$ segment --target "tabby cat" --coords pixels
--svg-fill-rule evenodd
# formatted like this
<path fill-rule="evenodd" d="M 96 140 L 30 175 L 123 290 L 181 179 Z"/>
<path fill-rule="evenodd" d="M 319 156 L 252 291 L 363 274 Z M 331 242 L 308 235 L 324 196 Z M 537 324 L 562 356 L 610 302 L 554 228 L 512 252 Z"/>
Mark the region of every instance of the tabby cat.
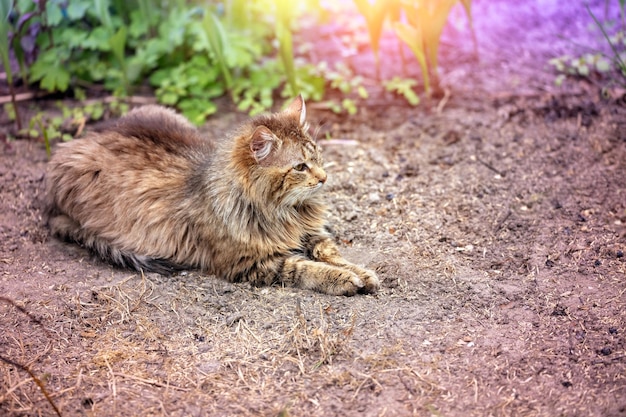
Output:
<path fill-rule="evenodd" d="M 165 274 L 184 269 L 196 268 L 232 281 L 248 281 L 255 285 L 284 284 L 337 295 L 376 292 L 380 283 L 375 273 L 347 262 L 340 254 L 325 224 L 326 209 L 320 192 L 327 179 L 319 147 L 309 134 L 304 100 L 299 96 L 282 112 L 253 118 L 224 140 L 213 143 L 202 137 L 198 130 L 182 116 L 169 109 L 154 105 L 138 108 L 107 127 L 84 138 L 60 145 L 49 163 L 46 181 L 51 232 L 60 238 L 77 242 L 109 261 L 120 266 Z"/>

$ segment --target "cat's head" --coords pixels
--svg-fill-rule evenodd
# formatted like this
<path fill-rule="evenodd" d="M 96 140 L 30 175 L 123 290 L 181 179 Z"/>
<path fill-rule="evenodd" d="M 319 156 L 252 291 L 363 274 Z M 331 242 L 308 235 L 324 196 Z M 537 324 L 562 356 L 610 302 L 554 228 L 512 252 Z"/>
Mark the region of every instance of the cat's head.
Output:
<path fill-rule="evenodd" d="M 320 149 L 313 138 L 309 135 L 304 101 L 300 95 L 284 110 L 278 113 L 258 117 L 252 120 L 245 135 L 241 135 L 237 153 L 242 157 L 240 166 L 248 171 L 246 176 L 251 190 L 261 199 L 271 200 L 281 205 L 300 205 L 315 194 L 326 181 L 327 176 L 323 168 L 323 162 Z"/>

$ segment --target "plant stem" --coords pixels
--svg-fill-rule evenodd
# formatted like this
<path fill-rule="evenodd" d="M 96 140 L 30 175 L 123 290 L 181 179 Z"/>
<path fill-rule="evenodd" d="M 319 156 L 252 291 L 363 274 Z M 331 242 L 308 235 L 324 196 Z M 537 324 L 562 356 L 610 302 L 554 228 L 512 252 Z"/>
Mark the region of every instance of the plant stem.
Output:
<path fill-rule="evenodd" d="M 610 40 L 602 25 L 595 16 L 592 12 L 588 4 L 585 5 L 585 6 L 589 14 L 593 19 L 596 24 L 599 28 L 610 46 L 614 54 L 614 58 L 618 63 L 620 67 L 622 75 L 623 76 L 626 69 L 626 65 L 622 59 L 619 53 L 613 44 Z"/>

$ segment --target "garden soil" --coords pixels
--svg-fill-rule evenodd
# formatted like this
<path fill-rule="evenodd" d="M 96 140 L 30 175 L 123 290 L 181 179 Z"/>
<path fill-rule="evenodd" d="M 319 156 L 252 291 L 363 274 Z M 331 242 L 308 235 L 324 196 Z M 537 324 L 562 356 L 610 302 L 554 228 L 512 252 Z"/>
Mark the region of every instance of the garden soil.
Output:
<path fill-rule="evenodd" d="M 80 247 L 50 238 L 41 209 L 47 157 L 42 142 L 21 139 L 0 144 L 0 415 L 9 416 L 626 416 L 626 107 L 623 91 L 604 77 L 570 78 L 559 88 L 547 60 L 565 52 L 586 53 L 580 45 L 603 45 L 583 6 L 562 7 L 562 2 L 511 1 L 473 1 L 479 58 L 476 62 L 462 9 L 455 11 L 441 43 L 441 93 L 413 108 L 370 82 L 371 95 L 355 116 L 337 116 L 311 103 L 308 116 L 324 150 L 329 178 L 326 187 L 331 223 L 345 257 L 377 271 L 383 283 L 379 294 L 338 297 L 278 286 L 257 288 L 189 270 L 170 277 L 118 269 L 105 264 Z M 372 71 L 371 51 L 359 47 L 342 58 L 335 45 L 345 37 L 333 26 L 315 40 L 318 58 L 341 59 L 352 67 Z M 209 138 L 219 137 L 246 117 L 225 104 L 203 129 Z M 398 73 L 418 74 L 407 50 L 405 69 L 398 60 L 383 59 L 383 73 L 394 65 Z M 390 37 L 383 42 L 382 57 L 397 56 L 397 43 Z M 13 128 L 4 114 L 0 134 Z M 21 104 L 27 113 L 40 100 Z M 604 1 L 593 10 L 603 16 Z"/>

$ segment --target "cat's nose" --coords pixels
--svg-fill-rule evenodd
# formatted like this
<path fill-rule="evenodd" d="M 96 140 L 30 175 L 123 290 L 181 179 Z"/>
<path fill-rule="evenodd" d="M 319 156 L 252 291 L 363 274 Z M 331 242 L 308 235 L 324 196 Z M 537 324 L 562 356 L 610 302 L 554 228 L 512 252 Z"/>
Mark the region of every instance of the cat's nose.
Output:
<path fill-rule="evenodd" d="M 326 182 L 327 178 L 327 174 L 325 172 L 321 172 L 319 176 L 318 177 L 319 184 L 324 184 Z"/>

